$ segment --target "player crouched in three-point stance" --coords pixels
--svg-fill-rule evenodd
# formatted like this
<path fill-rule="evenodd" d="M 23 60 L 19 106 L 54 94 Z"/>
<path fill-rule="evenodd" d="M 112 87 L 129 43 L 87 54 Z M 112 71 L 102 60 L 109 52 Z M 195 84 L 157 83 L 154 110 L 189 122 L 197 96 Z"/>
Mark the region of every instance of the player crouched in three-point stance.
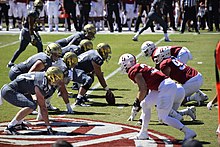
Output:
<path fill-rule="evenodd" d="M 196 137 L 196 133 L 192 130 L 183 125 L 179 120 L 173 117 L 169 116 L 169 115 L 173 108 L 175 103 L 175 98 L 178 88 L 174 81 L 161 72 L 156 69 L 149 66 L 145 64 L 136 63 L 136 57 L 131 54 L 123 54 L 119 59 L 119 64 L 124 72 L 128 74 L 128 76 L 132 81 L 138 85 L 139 89 L 137 96 L 137 101 L 139 101 L 142 108 L 142 116 L 143 121 L 141 129 L 137 136 L 133 138 L 138 140 L 145 139 L 149 139 L 148 132 L 147 133 L 149 123 L 151 116 L 151 108 L 156 105 L 159 120 L 164 123 L 177 129 L 181 130 L 185 135 L 184 140 Z"/>
<path fill-rule="evenodd" d="M 46 72 L 35 72 L 23 74 L 20 75 L 14 80 L 8 84 L 5 84 L 1 89 L 1 95 L 3 99 L 15 106 L 23 108 L 16 114 L 16 115 L 8 125 L 4 132 L 7 134 L 15 135 L 20 134 L 16 131 L 19 129 L 25 129 L 22 127 L 26 125 L 23 124 L 23 119 L 34 110 L 38 107 L 36 106 L 39 105 L 42 115 L 42 117 L 44 121 L 47 128 L 47 133 L 49 134 L 53 134 L 53 131 L 50 125 L 48 117 L 48 111 L 45 104 L 45 97 L 47 97 L 51 96 L 54 92 L 54 88 L 58 86 L 63 79 L 63 74 L 62 70 L 57 67 L 49 67 Z"/>
<path fill-rule="evenodd" d="M 101 66 L 103 65 L 104 61 L 108 62 L 110 60 L 111 56 L 110 57 L 111 51 L 111 47 L 106 43 L 99 43 L 97 46 L 97 50 L 90 50 L 81 54 L 78 56 L 79 60 L 78 65 L 74 68 L 82 70 L 93 78 L 93 74 L 95 74 L 97 77 L 102 87 L 107 91 L 107 95 L 112 96 L 113 98 L 113 94 L 109 88 L 104 78 L 103 71 L 102 73 Z M 85 104 L 83 99 L 85 95 L 78 94 L 75 105 L 82 106 L 86 105 Z M 89 87 L 88 86 L 85 90 L 88 90 Z M 87 91 L 83 92 L 85 93 Z"/>
<path fill-rule="evenodd" d="M 43 51 L 43 46 L 40 35 L 38 33 L 38 28 L 36 23 L 36 19 L 39 17 L 41 10 L 42 12 L 43 6 L 43 1 L 41 0 L 35 0 L 34 3 L 34 10 L 29 12 L 29 13 L 26 19 L 24 24 L 24 28 L 21 31 L 20 39 L 21 39 L 20 45 L 19 47 L 14 54 L 12 58 L 9 62 L 7 66 L 7 67 L 11 67 L 13 66 L 15 61 L 21 53 L 25 50 L 29 43 L 33 44 L 32 45 L 37 47 L 38 51 L 38 53 Z"/>

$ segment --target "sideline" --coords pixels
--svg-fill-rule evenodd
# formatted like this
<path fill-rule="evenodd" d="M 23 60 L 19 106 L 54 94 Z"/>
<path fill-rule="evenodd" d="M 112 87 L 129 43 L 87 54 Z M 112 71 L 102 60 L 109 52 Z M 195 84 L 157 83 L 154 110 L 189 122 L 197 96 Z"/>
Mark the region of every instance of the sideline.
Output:
<path fill-rule="evenodd" d="M 116 74 L 120 71 L 120 67 L 118 68 L 114 71 L 105 77 L 104 77 L 106 81 L 110 78 Z M 90 90 L 86 93 L 89 95 L 90 94 L 96 89 L 101 86 L 100 83 L 95 84 L 92 88 L 91 86 Z M 164 37 L 160 39 L 160 40 L 155 43 L 155 45 L 157 45 L 165 39 Z M 138 53 L 140 54 L 136 55 L 137 60 L 142 54 L 143 53 Z M 172 34 L 167 35 L 169 36 Z"/>

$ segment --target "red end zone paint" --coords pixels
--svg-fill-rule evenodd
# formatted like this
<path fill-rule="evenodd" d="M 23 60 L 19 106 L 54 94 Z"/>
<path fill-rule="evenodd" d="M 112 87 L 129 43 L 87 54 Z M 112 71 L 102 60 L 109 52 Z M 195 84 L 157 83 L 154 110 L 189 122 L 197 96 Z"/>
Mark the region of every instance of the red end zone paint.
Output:
<path fill-rule="evenodd" d="M 82 119 L 56 117 L 50 118 L 51 125 L 56 133 L 55 135 L 46 135 L 46 130 L 43 122 L 32 120 L 28 120 L 30 121 L 32 130 L 18 131 L 23 135 L 3 135 L 3 131 L 6 127 L 7 123 L 8 122 L 0 123 L 0 147 L 13 147 L 24 146 L 29 147 L 27 146 L 48 147 L 52 145 L 56 140 L 61 139 L 65 140 L 69 142 L 74 146 L 80 146 L 93 147 L 102 146 L 100 147 L 114 146 L 118 147 L 119 146 L 153 146 L 164 147 L 167 145 L 172 146 L 181 146 L 177 142 L 173 137 L 153 130 L 149 130 L 150 140 L 132 140 L 128 138 L 135 136 L 139 131 L 140 127 L 131 126 L 118 123 L 112 123 L 101 121 Z"/>

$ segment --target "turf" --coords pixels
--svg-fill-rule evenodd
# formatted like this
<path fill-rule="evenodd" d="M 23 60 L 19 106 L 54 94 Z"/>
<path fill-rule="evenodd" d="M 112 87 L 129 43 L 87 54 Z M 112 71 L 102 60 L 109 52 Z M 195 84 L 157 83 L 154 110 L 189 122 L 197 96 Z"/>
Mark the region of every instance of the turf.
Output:
<path fill-rule="evenodd" d="M 118 72 L 108 79 L 107 82 L 109 86 L 113 91 L 116 98 L 116 106 L 107 106 L 104 96 L 106 92 L 100 87 L 91 92 L 89 98 L 93 100 L 90 107 L 77 107 L 73 110 L 77 113 L 67 116 L 78 118 L 85 118 L 97 120 L 102 120 L 112 122 L 117 122 L 132 125 L 136 125 L 137 121 L 129 122 L 127 120 L 130 114 L 131 109 L 137 90 L 137 86 L 130 81 L 126 75 L 125 75 Z M 199 35 L 187 34 L 179 35 L 181 34 L 172 34 L 170 37 L 172 42 L 167 43 L 163 41 L 159 42 L 158 46 L 167 45 L 173 45 L 186 46 L 191 52 L 193 56 L 193 60 L 189 61 L 188 64 L 201 72 L 204 78 L 204 83 L 201 89 L 208 95 L 209 99 L 208 101 L 214 97 L 216 92 L 215 85 L 214 58 L 214 50 L 220 37 L 220 34 L 209 34 L 203 33 Z M 115 71 L 118 67 L 118 59 L 122 53 L 131 53 L 137 56 L 140 52 L 140 47 L 143 41 L 150 40 L 156 42 L 162 38 L 163 34 L 155 34 L 141 35 L 138 42 L 133 42 L 131 39 L 133 34 L 97 34 L 95 40 L 93 40 L 94 47 L 101 42 L 109 43 L 112 49 L 112 57 L 109 63 L 105 63 L 102 67 L 105 76 L 106 76 Z M 217 138 L 215 132 L 218 125 L 218 120 L 217 109 L 213 108 L 210 112 L 206 107 L 206 103 L 201 106 L 196 107 L 197 109 L 197 121 L 192 122 L 189 117 L 185 117 L 183 123 L 188 127 L 196 131 L 198 135 L 196 139 L 200 140 L 204 146 L 217 146 Z M 19 45 L 18 39 L 19 35 L 15 34 L 6 35 L 2 34 L 0 37 L 0 84 L 1 87 L 10 81 L 8 77 L 8 73 L 9 69 L 5 67 Z M 155 109 L 153 109 L 149 128 L 173 136 L 178 139 L 182 139 L 184 137 L 183 133 L 171 127 L 159 124 L 158 121 Z M 0 106 L 0 122 L 5 121 L 10 121 L 19 109 L 4 101 L 3 105 Z M 26 59 L 37 52 L 36 48 L 30 45 L 26 49 L 15 62 L 18 63 Z M 53 42 L 61 38 L 67 37 L 69 35 L 51 35 L 41 34 L 44 45 L 44 49 L 49 42 Z M 63 111 L 66 109 L 63 101 L 55 93 L 52 100 L 52 104 Z M 154 66 L 153 62 L 149 59 L 141 56 L 138 60 L 142 63 L 146 63 L 149 65 Z M 72 91 L 75 95 L 77 91 L 71 89 L 72 82 L 68 86 L 68 91 Z M 34 118 L 37 116 L 29 115 L 28 118 Z M 72 98 L 70 100 L 72 104 L 76 100 Z M 50 112 L 50 116 L 59 114 Z M 188 105 L 196 105 L 196 103 L 191 103 Z M 97 82 L 97 79 L 95 79 L 94 86 Z M 185 108 L 187 106 L 184 106 L 179 109 Z M 138 114 L 137 120 L 140 114 Z"/>

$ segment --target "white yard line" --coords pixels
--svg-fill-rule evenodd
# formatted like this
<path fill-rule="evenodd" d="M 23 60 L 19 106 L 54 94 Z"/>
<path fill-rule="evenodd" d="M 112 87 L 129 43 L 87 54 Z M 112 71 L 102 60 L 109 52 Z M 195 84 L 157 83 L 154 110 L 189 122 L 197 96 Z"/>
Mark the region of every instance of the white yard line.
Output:
<path fill-rule="evenodd" d="M 118 68 L 114 71 L 105 77 L 106 82 L 109 78 L 110 78 L 116 74 L 120 71 L 120 67 Z M 89 91 L 87 92 L 88 96 L 90 94 L 96 89 L 101 86 L 100 83 L 96 83 L 93 87 L 91 87 Z M 158 41 L 154 44 L 157 45 L 164 40 L 164 37 L 162 38 Z M 136 56 L 137 60 L 141 55 L 141 53 L 140 53 Z"/>
<path fill-rule="evenodd" d="M 16 44 L 21 41 L 20 40 L 10 43 L 0 46 L 0 48 L 2 48 Z"/>

